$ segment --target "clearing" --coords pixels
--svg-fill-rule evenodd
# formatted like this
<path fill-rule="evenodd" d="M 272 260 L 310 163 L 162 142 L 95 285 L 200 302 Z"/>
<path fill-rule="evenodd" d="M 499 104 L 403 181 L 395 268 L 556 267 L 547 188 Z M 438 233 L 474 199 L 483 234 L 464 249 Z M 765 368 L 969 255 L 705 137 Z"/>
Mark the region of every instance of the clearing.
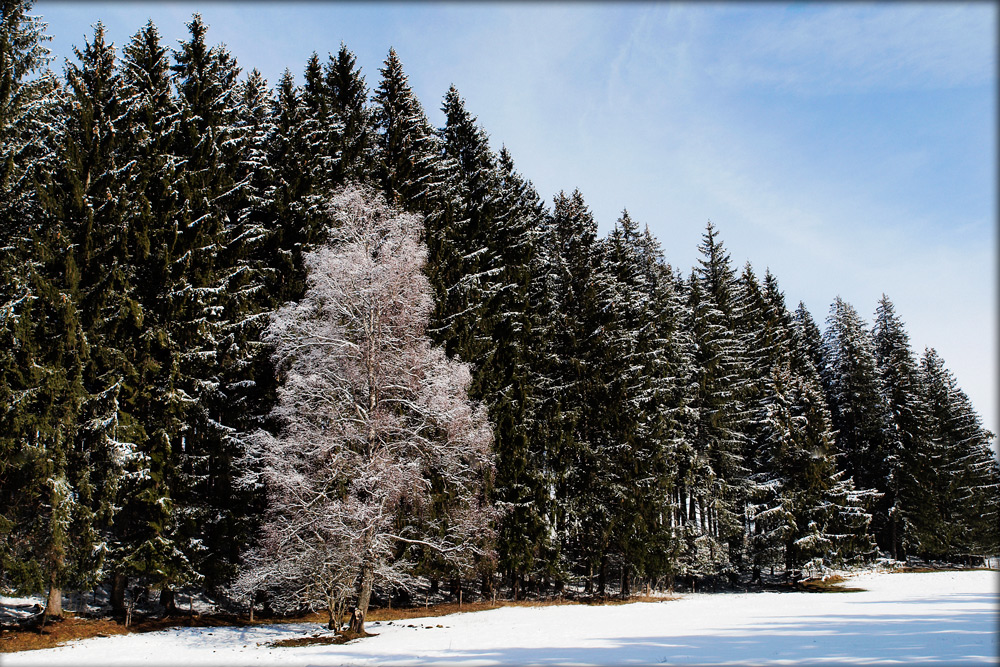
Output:
<path fill-rule="evenodd" d="M 339 645 L 317 644 L 312 638 L 328 634 L 316 623 L 299 623 L 228 627 L 175 627 L 158 631 L 87 639 L 56 648 L 2 654 L 4 667 L 35 665 L 300 665 L 604 665 L 675 663 L 686 664 L 998 664 L 999 572 L 982 570 L 917 573 L 868 573 L 852 576 L 845 585 L 864 590 L 838 593 L 780 592 L 685 594 L 674 600 L 601 606 L 571 605 L 516 607 L 369 623 L 366 630 L 376 635 Z M 275 647 L 274 642 L 306 638 L 295 646 Z"/>

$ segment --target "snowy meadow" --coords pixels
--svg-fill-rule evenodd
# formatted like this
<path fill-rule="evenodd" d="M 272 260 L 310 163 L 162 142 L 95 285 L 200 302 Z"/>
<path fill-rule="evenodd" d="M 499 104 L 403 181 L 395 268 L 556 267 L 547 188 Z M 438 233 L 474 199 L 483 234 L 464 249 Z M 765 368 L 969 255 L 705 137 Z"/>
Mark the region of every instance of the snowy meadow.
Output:
<path fill-rule="evenodd" d="M 343 644 L 277 648 L 268 645 L 278 640 L 324 634 L 318 624 L 267 625 L 248 628 L 179 628 L 149 633 L 86 640 L 53 649 L 4 654 L 5 667 L 36 665 L 421 665 L 434 664 L 459 665 L 543 664 L 552 665 L 691 664 L 1000 664 L 997 628 L 1000 578 L 995 570 L 921 573 L 864 573 L 850 578 L 846 586 L 865 589 L 859 592 L 815 593 L 723 593 L 689 594 L 663 602 L 602 606 L 507 607 L 494 610 L 369 624 L 368 630 L 377 635 Z"/>

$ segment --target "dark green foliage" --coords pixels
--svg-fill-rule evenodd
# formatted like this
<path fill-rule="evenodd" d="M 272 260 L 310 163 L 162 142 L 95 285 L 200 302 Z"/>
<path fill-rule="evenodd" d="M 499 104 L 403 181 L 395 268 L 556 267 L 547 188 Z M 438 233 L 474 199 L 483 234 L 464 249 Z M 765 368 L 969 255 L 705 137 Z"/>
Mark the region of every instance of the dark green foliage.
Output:
<path fill-rule="evenodd" d="M 116 54 L 99 22 L 59 79 L 47 70 L 44 28 L 24 0 L 0 0 L 0 533 L 0 587 L 36 591 L 111 582 L 116 607 L 127 583 L 169 591 L 190 584 L 221 592 L 254 542 L 266 502 L 246 446 L 252 432 L 275 429 L 272 412 L 283 378 L 261 338 L 274 312 L 305 294 L 303 255 L 326 241 L 330 196 L 349 181 L 380 189 L 394 205 L 422 215 L 434 301 L 429 336 L 472 370 L 471 396 L 490 410 L 495 468 L 485 492 L 498 509 L 494 544 L 461 568 L 416 544 L 401 549 L 419 561 L 412 573 L 437 583 L 480 577 L 483 592 L 543 593 L 582 583 L 591 594 L 635 592 L 637 585 L 749 573 L 754 567 L 800 568 L 875 556 L 874 540 L 885 555 L 956 560 L 997 554 L 1000 469 L 979 416 L 933 349 L 916 363 L 902 320 L 883 296 L 871 332 L 852 307 L 837 298 L 822 334 L 803 304 L 789 313 L 775 276 L 745 267 L 738 276 L 714 226 L 709 222 L 689 277 L 667 264 L 658 242 L 625 212 L 604 239 L 580 192 L 558 194 L 550 210 L 504 148 L 498 153 L 454 86 L 443 97 L 444 128 L 432 128 L 394 50 L 389 51 L 372 96 L 350 50 L 307 59 L 299 86 L 289 70 L 272 87 L 255 71 L 242 75 L 233 55 L 208 41 L 208 28 L 196 13 L 176 51 L 166 48 L 149 22 Z M 443 527 L 449 487 L 431 473 L 434 496 L 418 520 Z"/>
<path fill-rule="evenodd" d="M 823 341 L 824 363 L 822 374 L 827 391 L 834 427 L 837 431 L 838 447 L 843 455 L 844 469 L 857 488 L 872 490 L 878 494 L 873 509 L 872 533 L 881 549 L 892 551 L 893 529 L 888 512 L 893 503 L 889 432 L 891 420 L 875 358 L 874 343 L 870 332 L 853 307 L 838 297 L 832 305 Z"/>
<path fill-rule="evenodd" d="M 375 178 L 391 202 L 409 210 L 428 212 L 443 205 L 441 189 L 443 185 L 445 168 L 439 157 L 442 152 L 437 135 L 427 119 L 422 106 L 412 91 L 395 50 L 391 49 L 380 71 L 382 78 L 373 98 L 375 108 L 376 150 Z M 444 234 L 440 223 L 436 224 L 428 220 L 427 241 L 432 259 L 440 253 L 433 244 L 439 242 L 436 236 Z"/>
<path fill-rule="evenodd" d="M 990 445 L 996 436 L 983 428 L 967 397 L 934 349 L 926 349 L 920 361 L 921 394 L 927 415 L 925 433 L 930 442 L 931 469 L 922 482 L 930 491 L 921 513 L 924 520 L 920 533 L 919 555 L 931 558 L 953 558 L 957 556 L 981 556 L 994 553 L 1000 545 L 1000 524 L 998 510 L 1000 502 L 1000 465 Z"/>
<path fill-rule="evenodd" d="M 883 396 L 889 411 L 891 426 L 888 431 L 887 454 L 888 478 L 886 492 L 890 501 L 888 521 L 891 542 L 889 548 L 894 558 L 903 558 L 906 551 L 919 548 L 922 534 L 927 535 L 930 528 L 927 518 L 920 515 L 934 503 L 927 480 L 934 466 L 926 431 L 927 416 L 919 394 L 919 372 L 904 326 L 887 296 L 883 295 L 878 304 L 873 334 L 876 360 L 881 375 Z"/>
<path fill-rule="evenodd" d="M 744 500 L 747 470 L 744 459 L 748 367 L 743 344 L 737 332 L 737 281 L 722 243 L 717 240 L 715 229 L 709 222 L 700 247 L 699 266 L 691 276 L 689 293 L 690 325 L 695 345 L 695 367 L 697 395 L 692 405 L 698 412 L 692 447 L 693 459 L 685 475 L 687 513 L 686 520 L 702 538 L 692 562 L 704 560 L 706 550 L 712 568 L 727 567 L 742 557 L 742 504 Z"/>
<path fill-rule="evenodd" d="M 748 264 L 741 277 L 743 334 L 752 370 L 747 394 L 753 414 L 746 429 L 748 439 L 746 459 L 751 472 L 747 488 L 748 505 L 746 530 L 748 558 L 758 567 L 778 565 L 788 570 L 823 561 L 838 561 L 872 550 L 866 534 L 870 516 L 862 506 L 866 494 L 858 492 L 837 468 L 835 436 L 819 375 L 810 359 L 808 347 L 786 306 L 775 276 L 767 270 L 763 285 L 758 284 Z"/>

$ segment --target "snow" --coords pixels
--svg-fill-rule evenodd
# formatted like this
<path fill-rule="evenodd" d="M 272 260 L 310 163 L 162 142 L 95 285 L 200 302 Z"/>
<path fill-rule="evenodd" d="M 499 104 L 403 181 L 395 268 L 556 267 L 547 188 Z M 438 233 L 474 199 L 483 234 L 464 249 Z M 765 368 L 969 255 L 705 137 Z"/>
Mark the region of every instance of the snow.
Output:
<path fill-rule="evenodd" d="M 335 665 L 463 665 L 531 664 L 614 665 L 665 663 L 700 664 L 998 664 L 998 572 L 991 571 L 918 573 L 866 573 L 851 578 L 847 585 L 867 589 L 856 593 L 744 593 L 690 594 L 671 601 L 605 606 L 506 607 L 494 610 L 367 625 L 377 636 L 342 644 L 268 649 L 266 642 L 323 632 L 317 624 L 268 625 L 249 628 L 177 628 L 160 632 L 85 640 L 65 647 L 3 655 L 4 667 L 35 665 Z"/>

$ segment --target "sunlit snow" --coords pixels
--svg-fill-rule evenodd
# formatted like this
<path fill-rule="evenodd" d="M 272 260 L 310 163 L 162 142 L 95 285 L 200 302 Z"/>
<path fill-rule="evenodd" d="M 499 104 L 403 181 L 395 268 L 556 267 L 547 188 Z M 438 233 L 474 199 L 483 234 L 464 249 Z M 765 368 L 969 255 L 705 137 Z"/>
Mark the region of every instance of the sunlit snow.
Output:
<path fill-rule="evenodd" d="M 249 628 L 180 628 L 159 632 L 88 640 L 60 648 L 3 655 L 4 667 L 27 665 L 344 665 L 466 665 L 529 664 L 543 665 L 714 664 L 998 664 L 998 572 L 991 571 L 892 574 L 864 574 L 853 577 L 848 585 L 867 589 L 852 593 L 744 593 L 690 594 L 671 601 L 610 606 L 508 607 L 489 611 L 368 625 L 368 630 L 379 635 L 342 645 L 268 648 L 265 644 L 274 640 L 321 633 L 317 624 L 272 625 Z"/>

